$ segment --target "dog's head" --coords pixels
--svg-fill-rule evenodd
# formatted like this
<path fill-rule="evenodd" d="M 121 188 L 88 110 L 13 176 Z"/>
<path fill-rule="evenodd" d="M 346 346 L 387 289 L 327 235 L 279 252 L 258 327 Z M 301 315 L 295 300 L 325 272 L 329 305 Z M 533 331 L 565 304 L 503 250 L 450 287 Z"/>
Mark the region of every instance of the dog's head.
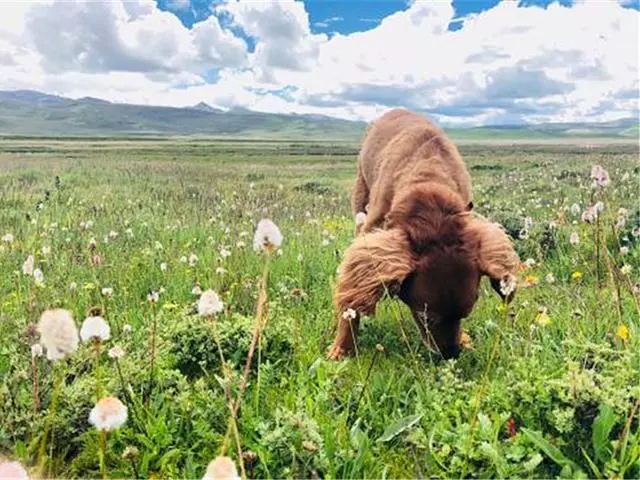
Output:
<path fill-rule="evenodd" d="M 504 298 L 504 289 L 499 286 L 513 274 L 517 265 L 517 258 L 509 238 L 499 226 L 470 213 L 467 206 L 450 190 L 435 183 L 416 187 L 397 197 L 386 217 L 384 229 L 359 236 L 346 253 L 340 272 L 336 301 L 339 308 L 352 308 L 362 314 L 371 314 L 385 290 L 398 295 L 411 309 L 416 320 L 431 329 L 438 348 L 445 358 L 458 354 L 458 339 L 449 335 L 439 335 L 439 331 L 456 330 L 461 319 L 470 314 L 477 300 L 481 276 L 490 277 L 493 288 Z M 508 299 L 513 295 L 507 291 Z"/>

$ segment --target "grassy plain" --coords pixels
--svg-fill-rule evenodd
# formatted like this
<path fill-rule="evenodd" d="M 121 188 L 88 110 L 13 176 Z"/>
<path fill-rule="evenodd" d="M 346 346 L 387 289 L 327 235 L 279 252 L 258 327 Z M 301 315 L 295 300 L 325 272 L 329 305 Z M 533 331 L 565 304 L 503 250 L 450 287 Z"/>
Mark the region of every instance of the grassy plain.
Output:
<path fill-rule="evenodd" d="M 41 459 L 49 476 L 94 478 L 100 475 L 100 435 L 87 421 L 96 399 L 94 348 L 83 343 L 70 358 L 54 366 L 42 356 L 32 360 L 30 346 L 38 340 L 33 328 L 46 308 L 60 307 L 70 310 L 79 326 L 92 307 L 99 307 L 111 327 L 111 337 L 102 348 L 99 366 L 103 391 L 126 402 L 130 414 L 124 427 L 109 434 L 105 469 L 110 477 L 201 478 L 209 461 L 223 451 L 240 465 L 235 440 L 224 442 L 230 416 L 224 393 L 225 377 L 210 321 L 196 315 L 194 285 L 217 290 L 226 308 L 215 323 L 224 357 L 229 362 L 232 394 L 237 395 L 255 320 L 259 280 L 266 257 L 252 250 L 253 232 L 260 218 L 272 218 L 286 239 L 270 263 L 267 320 L 238 417 L 239 438 L 248 476 L 262 478 L 581 477 L 632 478 L 640 477 L 640 293 L 640 169 L 637 145 L 585 143 L 573 145 L 469 144 L 460 146 L 473 178 L 476 210 L 503 225 L 512 234 L 523 265 L 520 290 L 507 310 L 485 281 L 477 307 L 464 324 L 474 343 L 456 360 L 441 362 L 423 346 L 407 309 L 396 300 L 384 299 L 375 317 L 363 322 L 357 357 L 338 363 L 323 360 L 335 324 L 331 293 L 338 263 L 354 232 L 348 197 L 355 170 L 356 144 L 169 139 L 152 141 L 8 139 L 0 141 L 0 346 L 0 455 L 18 459 L 32 470 Z M 49 414 L 55 374 L 61 375 L 60 398 L 43 461 L 38 450 Z M 589 176 L 593 164 L 601 164 L 611 175 L 611 185 L 593 190 Z M 150 394 L 150 334 L 155 318 L 157 331 L 153 389 Z M 597 222 L 583 222 L 581 213 L 600 200 L 605 204 Z M 44 275 L 41 283 L 21 270 L 29 254 Z M 117 363 L 105 353 L 116 345 L 126 352 Z M 37 368 L 39 409 L 34 413 L 33 374 Z M 149 291 L 161 292 L 157 306 L 147 301 Z M 569 242 L 575 231 L 580 243 Z"/>

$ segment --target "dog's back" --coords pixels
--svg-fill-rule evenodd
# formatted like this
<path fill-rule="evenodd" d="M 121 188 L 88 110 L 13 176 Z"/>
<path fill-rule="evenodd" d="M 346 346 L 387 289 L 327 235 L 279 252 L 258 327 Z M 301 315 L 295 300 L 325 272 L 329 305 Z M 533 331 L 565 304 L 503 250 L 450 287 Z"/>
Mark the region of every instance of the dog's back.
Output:
<path fill-rule="evenodd" d="M 463 161 L 455 145 L 447 137 L 444 131 L 427 118 L 419 114 L 403 109 L 393 109 L 383 115 L 370 125 L 364 136 L 358 160 L 358 169 L 370 191 L 378 181 L 395 190 L 407 182 L 427 178 L 451 185 L 461 194 L 465 202 L 471 202 L 471 181 Z"/>

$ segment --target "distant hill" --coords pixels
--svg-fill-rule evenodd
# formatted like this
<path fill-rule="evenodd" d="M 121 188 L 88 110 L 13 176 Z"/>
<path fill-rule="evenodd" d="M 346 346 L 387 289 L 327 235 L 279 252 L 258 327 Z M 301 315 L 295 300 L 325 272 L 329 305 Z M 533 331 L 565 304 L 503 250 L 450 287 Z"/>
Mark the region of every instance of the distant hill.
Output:
<path fill-rule="evenodd" d="M 152 135 L 202 135 L 213 136 L 302 138 L 348 140 L 359 138 L 364 131 L 365 123 L 312 115 L 262 113 L 240 108 L 227 111 L 214 108 L 203 102 L 191 107 L 180 108 L 113 103 L 93 98 L 72 99 L 31 91 L 0 91 L 0 135 L 35 135 L 39 136 L 60 135 L 89 135 L 112 136 L 137 134 Z"/>
<path fill-rule="evenodd" d="M 87 97 L 76 100 L 29 90 L 0 91 L 0 135 L 63 136 L 182 135 L 217 136 L 232 137 L 329 140 L 358 140 L 364 132 L 365 123 L 339 119 L 323 115 L 262 113 L 239 107 L 226 111 L 211 106 L 204 102 L 188 107 L 180 108 L 113 103 L 100 99 Z M 637 139 L 640 132 L 638 118 L 629 118 L 603 123 L 555 123 L 528 125 L 489 126 L 470 128 L 447 128 L 447 132 L 455 139 L 476 140 L 498 139 L 601 138 Z"/>

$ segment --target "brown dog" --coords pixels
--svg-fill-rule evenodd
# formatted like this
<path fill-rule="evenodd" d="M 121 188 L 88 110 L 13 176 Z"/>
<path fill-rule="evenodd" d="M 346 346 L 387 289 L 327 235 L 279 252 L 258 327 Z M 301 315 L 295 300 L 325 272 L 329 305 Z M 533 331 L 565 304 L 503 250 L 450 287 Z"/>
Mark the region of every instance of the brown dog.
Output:
<path fill-rule="evenodd" d="M 337 336 L 327 356 L 332 359 L 340 359 L 354 349 L 360 315 L 373 315 L 377 303 L 385 291 L 396 293 L 410 308 L 423 338 L 445 358 L 458 356 L 460 349 L 460 323 L 471 311 L 478 297 L 479 282 L 482 275 L 487 275 L 496 291 L 503 297 L 511 298 L 513 287 L 513 273 L 519 261 L 508 237 L 499 226 L 472 214 L 472 196 L 470 176 L 456 148 L 439 128 L 423 116 L 401 109 L 393 109 L 374 122 L 365 134 L 358 161 L 357 179 L 352 197 L 353 210 L 357 215 L 357 237 L 346 253 L 340 268 L 334 300 L 339 313 Z"/>

